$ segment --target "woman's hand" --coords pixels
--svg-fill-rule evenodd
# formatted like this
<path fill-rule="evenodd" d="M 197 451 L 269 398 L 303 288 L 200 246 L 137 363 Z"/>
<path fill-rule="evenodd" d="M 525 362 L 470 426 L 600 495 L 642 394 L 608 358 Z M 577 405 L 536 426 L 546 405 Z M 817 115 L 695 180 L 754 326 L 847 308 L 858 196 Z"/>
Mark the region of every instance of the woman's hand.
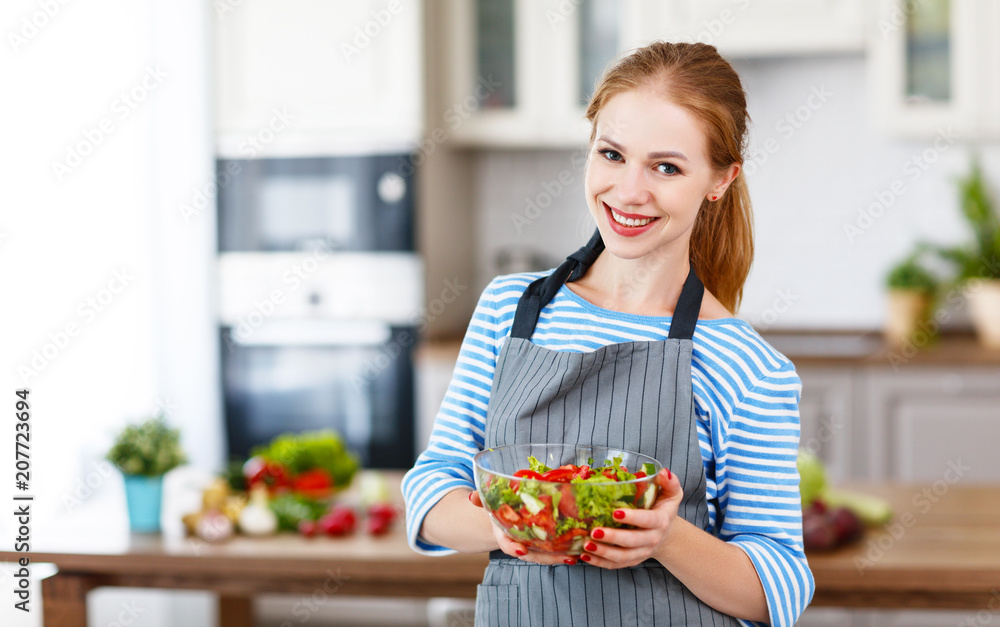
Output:
<path fill-rule="evenodd" d="M 528 562 L 547 565 L 564 564 L 572 565 L 577 563 L 577 558 L 572 556 L 534 551 L 510 538 L 496 525 L 491 522 L 494 535 L 501 551 L 510 556 Z M 469 496 L 469 500 L 477 507 L 483 507 L 479 494 L 474 490 Z"/>
<path fill-rule="evenodd" d="M 624 568 L 636 565 L 657 554 L 668 541 L 673 524 L 678 518 L 677 513 L 683 494 L 679 479 L 667 469 L 662 469 L 655 478 L 661 487 L 660 497 L 651 509 L 623 509 L 615 511 L 615 518 L 624 524 L 632 525 L 637 529 L 622 529 L 602 527 L 593 530 L 590 538 L 584 547 L 585 552 L 580 559 L 589 564 L 610 569 Z"/>

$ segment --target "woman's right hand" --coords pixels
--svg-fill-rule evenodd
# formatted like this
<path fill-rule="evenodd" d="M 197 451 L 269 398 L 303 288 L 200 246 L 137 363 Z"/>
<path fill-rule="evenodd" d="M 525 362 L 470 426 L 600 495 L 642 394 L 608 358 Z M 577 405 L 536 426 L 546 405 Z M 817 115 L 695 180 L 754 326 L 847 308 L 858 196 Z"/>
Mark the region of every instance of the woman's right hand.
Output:
<path fill-rule="evenodd" d="M 512 557 L 528 562 L 546 565 L 567 564 L 571 565 L 577 563 L 577 558 L 572 556 L 534 551 L 510 538 L 496 525 L 491 522 L 492 530 L 501 551 Z M 477 491 L 472 491 L 469 495 L 470 502 L 477 507 L 483 508 L 483 504 Z"/>

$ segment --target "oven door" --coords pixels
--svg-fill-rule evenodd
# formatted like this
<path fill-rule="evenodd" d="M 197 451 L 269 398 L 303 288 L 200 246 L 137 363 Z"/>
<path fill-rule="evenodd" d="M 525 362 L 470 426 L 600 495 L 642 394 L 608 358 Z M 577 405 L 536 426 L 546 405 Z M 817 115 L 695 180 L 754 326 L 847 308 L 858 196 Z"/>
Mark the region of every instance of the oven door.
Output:
<path fill-rule="evenodd" d="M 256 445 L 265 444 L 280 433 L 333 429 L 343 437 L 347 446 L 358 454 L 365 467 L 408 469 L 414 461 L 413 348 L 417 334 L 414 327 L 396 327 L 374 321 L 279 320 L 267 322 L 246 336 L 232 332 L 232 327 L 222 327 L 222 355 L 224 398 L 229 458 L 245 459 Z"/>

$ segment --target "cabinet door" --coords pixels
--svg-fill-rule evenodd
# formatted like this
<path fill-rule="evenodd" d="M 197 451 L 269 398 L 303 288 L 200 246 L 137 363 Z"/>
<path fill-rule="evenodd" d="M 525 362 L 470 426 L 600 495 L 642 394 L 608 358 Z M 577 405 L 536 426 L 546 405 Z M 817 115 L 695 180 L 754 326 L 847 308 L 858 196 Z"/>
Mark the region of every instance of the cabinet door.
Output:
<path fill-rule="evenodd" d="M 863 8 L 861 0 L 668 0 L 649 0 L 650 29 L 648 37 L 673 41 L 698 41 L 715 45 L 724 56 L 743 57 L 846 52 L 861 52 L 864 47 Z"/>
<path fill-rule="evenodd" d="M 997 55 L 997 45 L 987 27 L 999 12 L 991 0 L 924 0 L 920 2 L 903 2 L 899 0 L 878 0 L 876 16 L 869 25 L 871 91 L 875 99 L 878 124 L 891 134 L 902 137 L 935 138 L 938 151 L 950 146 L 957 137 L 974 133 L 995 122 L 985 116 L 986 99 L 997 89 L 997 77 L 988 57 L 990 49 Z"/>
<path fill-rule="evenodd" d="M 299 155 L 388 150 L 415 145 L 420 137 L 422 117 L 422 62 L 420 28 L 423 2 L 407 1 L 316 2 L 312 0 L 245 0 L 227 12 L 216 14 L 216 121 L 220 153 L 227 156 Z M 249 137 L 255 139 L 254 154 L 246 154 Z"/>
<path fill-rule="evenodd" d="M 888 370 L 873 371 L 869 378 L 866 428 L 870 442 L 870 466 L 875 478 L 905 481 L 930 482 L 959 476 L 962 481 L 1000 481 L 1000 457 L 996 453 L 1000 435 L 1000 368 L 912 368 L 895 373 Z"/>
<path fill-rule="evenodd" d="M 853 371 L 848 368 L 806 367 L 796 368 L 803 386 L 800 404 L 800 418 L 801 428 L 800 447 L 815 454 L 823 460 L 830 480 L 835 482 L 862 477 L 861 471 L 852 456 L 856 449 L 852 444 L 854 433 L 853 421 L 855 388 Z"/>

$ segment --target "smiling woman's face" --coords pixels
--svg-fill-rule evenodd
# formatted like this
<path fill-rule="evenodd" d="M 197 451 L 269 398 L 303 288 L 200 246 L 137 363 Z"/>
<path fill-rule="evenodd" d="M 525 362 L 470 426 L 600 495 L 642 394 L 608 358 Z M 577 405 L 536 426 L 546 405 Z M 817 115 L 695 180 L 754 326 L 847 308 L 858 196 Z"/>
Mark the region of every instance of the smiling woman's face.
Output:
<path fill-rule="evenodd" d="M 588 205 L 609 251 L 618 258 L 635 259 L 669 248 L 686 247 L 702 201 L 714 194 L 720 195 L 732 178 L 713 169 L 708 159 L 706 138 L 700 121 L 649 87 L 616 94 L 606 104 L 597 117 L 595 139 L 588 158 L 585 186 Z"/>

